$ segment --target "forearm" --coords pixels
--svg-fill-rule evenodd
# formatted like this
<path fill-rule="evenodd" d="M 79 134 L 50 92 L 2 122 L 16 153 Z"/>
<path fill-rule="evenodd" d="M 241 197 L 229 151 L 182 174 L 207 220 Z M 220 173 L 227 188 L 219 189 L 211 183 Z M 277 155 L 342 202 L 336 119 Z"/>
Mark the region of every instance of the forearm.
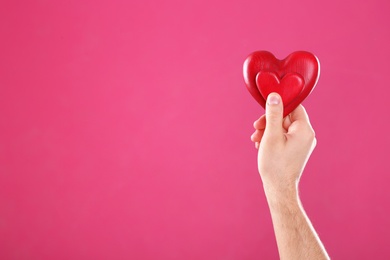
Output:
<path fill-rule="evenodd" d="M 265 189 L 274 228 L 279 251 L 280 259 L 285 260 L 295 259 L 300 260 L 311 259 L 309 260 L 326 259 L 330 259 L 326 252 L 324 247 L 321 242 L 304 210 L 302 206 L 296 189 L 281 192 L 271 191 L 267 188 Z"/>

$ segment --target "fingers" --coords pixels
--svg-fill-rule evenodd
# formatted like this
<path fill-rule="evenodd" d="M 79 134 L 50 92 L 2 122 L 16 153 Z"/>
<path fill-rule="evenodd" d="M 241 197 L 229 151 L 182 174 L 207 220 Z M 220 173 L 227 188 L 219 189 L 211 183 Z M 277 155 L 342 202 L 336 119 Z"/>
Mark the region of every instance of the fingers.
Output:
<path fill-rule="evenodd" d="M 266 125 L 265 115 L 262 115 L 260 118 L 255 121 L 253 125 L 256 130 L 251 136 L 251 140 L 255 143 L 255 148 L 258 149 L 260 145 L 261 140 L 263 136 Z"/>
<path fill-rule="evenodd" d="M 302 105 L 299 105 L 290 115 L 292 121 L 290 126 L 288 129 L 288 135 L 292 136 L 293 135 L 303 140 L 314 140 L 314 143 L 316 143 L 315 134 L 315 132 L 310 122 L 309 117 L 305 109 Z"/>
<path fill-rule="evenodd" d="M 290 115 L 288 115 L 284 118 L 283 123 L 283 127 L 286 132 L 287 132 L 292 123 Z"/>
<path fill-rule="evenodd" d="M 251 135 L 251 139 L 255 144 L 255 148 L 258 149 L 260 145 L 261 139 L 262 139 L 264 134 L 264 130 L 257 130 Z"/>
<path fill-rule="evenodd" d="M 251 136 L 251 140 L 254 142 L 260 142 L 264 134 L 264 130 L 256 130 Z"/>
<path fill-rule="evenodd" d="M 270 93 L 267 98 L 266 109 L 266 126 L 265 130 L 264 135 L 270 138 L 282 138 L 283 134 L 283 105 L 282 100 L 279 94 L 275 93 Z"/>
<path fill-rule="evenodd" d="M 265 115 L 262 115 L 260 118 L 255 121 L 253 125 L 255 129 L 265 129 L 266 123 L 266 119 Z"/>
<path fill-rule="evenodd" d="M 302 105 L 299 105 L 295 110 L 290 113 L 290 117 L 292 122 L 295 121 L 301 121 L 301 120 L 309 122 L 309 118 L 307 113 L 305 109 Z"/>
<path fill-rule="evenodd" d="M 253 125 L 256 130 L 264 130 L 266 126 L 266 116 L 264 115 L 263 114 L 260 118 L 255 121 Z M 283 119 L 283 128 L 287 131 L 292 122 L 291 120 L 291 116 L 289 115 Z"/>

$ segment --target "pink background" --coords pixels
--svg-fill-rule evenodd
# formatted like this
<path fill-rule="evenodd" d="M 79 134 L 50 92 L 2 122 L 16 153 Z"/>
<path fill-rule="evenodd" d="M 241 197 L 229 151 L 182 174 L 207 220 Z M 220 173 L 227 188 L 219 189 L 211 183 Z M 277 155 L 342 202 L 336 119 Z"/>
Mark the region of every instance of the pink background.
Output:
<path fill-rule="evenodd" d="M 321 62 L 321 77 L 315 90 L 304 103 L 317 134 L 318 145 L 306 169 L 301 184 L 301 194 L 306 210 L 333 259 L 390 259 L 390 235 L 389 150 L 390 144 L 388 106 L 389 102 L 390 18 L 390 2 L 386 0 L 360 1 L 252 1 L 144 1 L 69 1 L 1 1 L 0 9 L 0 259 L 278 259 L 277 250 L 269 214 L 256 164 L 256 151 L 250 139 L 253 121 L 264 112 L 244 87 L 241 65 L 248 54 L 256 50 L 269 50 L 281 59 L 296 50 L 307 50 L 317 55 Z"/>

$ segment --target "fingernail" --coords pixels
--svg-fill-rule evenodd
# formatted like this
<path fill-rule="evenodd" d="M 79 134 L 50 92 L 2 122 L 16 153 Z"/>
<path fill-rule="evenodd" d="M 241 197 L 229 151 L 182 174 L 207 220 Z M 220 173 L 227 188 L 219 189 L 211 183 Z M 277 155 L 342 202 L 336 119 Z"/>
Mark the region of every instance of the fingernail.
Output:
<path fill-rule="evenodd" d="M 280 99 L 278 95 L 272 94 L 273 95 L 269 95 L 267 99 L 267 103 L 270 105 L 278 105 L 280 103 Z"/>

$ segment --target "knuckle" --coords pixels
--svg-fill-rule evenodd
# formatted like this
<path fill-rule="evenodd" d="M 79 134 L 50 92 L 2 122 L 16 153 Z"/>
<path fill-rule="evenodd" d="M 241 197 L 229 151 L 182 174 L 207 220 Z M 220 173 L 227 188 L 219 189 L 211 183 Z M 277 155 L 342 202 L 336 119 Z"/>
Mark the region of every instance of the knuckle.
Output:
<path fill-rule="evenodd" d="M 257 138 L 257 132 L 255 132 L 251 135 L 250 139 L 251 137 L 251 141 L 256 142 Z"/>
<path fill-rule="evenodd" d="M 307 135 L 310 139 L 314 139 L 316 136 L 316 134 L 314 130 L 310 124 L 307 124 L 305 128 L 305 129 L 306 137 Z"/>
<path fill-rule="evenodd" d="M 314 130 L 310 127 L 309 132 L 310 139 L 315 139 L 316 138 L 316 134 Z"/>
<path fill-rule="evenodd" d="M 313 143 L 313 147 L 314 149 L 317 145 L 317 138 L 314 138 Z"/>
<path fill-rule="evenodd" d="M 315 142 L 316 138 L 316 134 L 312 127 L 309 126 L 302 131 L 304 131 L 303 134 L 304 132 L 303 138 L 308 142 Z"/>

